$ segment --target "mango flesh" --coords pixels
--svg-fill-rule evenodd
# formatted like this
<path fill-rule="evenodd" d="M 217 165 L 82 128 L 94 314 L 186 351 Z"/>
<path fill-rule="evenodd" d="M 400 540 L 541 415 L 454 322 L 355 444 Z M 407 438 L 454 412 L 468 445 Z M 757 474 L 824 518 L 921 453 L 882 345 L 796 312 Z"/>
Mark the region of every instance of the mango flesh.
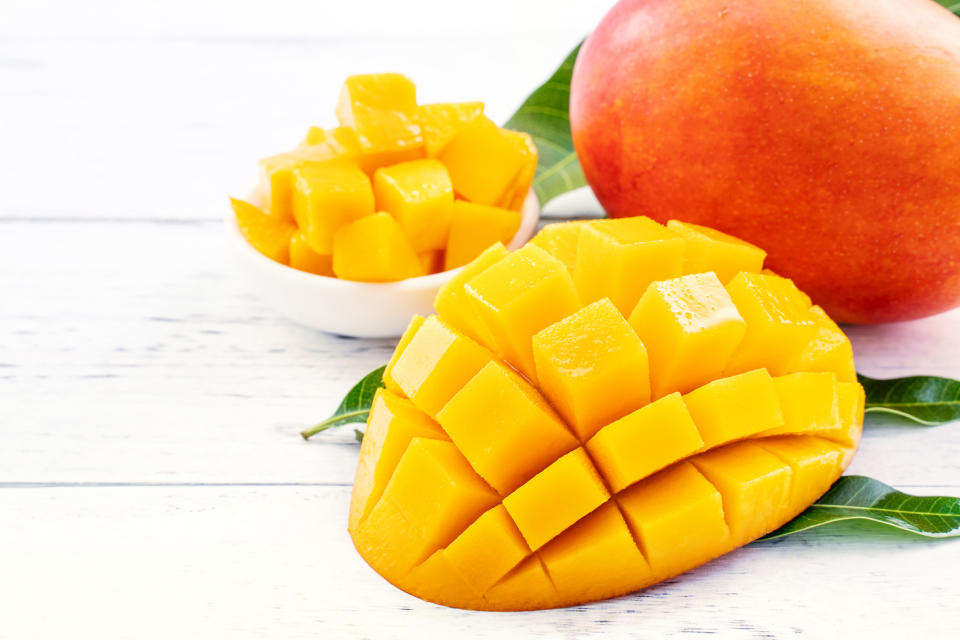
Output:
<path fill-rule="evenodd" d="M 586 178 L 607 212 L 616 217 L 650 212 L 662 221 L 674 218 L 719 229 L 764 248 L 774 271 L 793 280 L 838 322 L 870 323 L 907 320 L 940 312 L 960 305 L 960 117 L 960 20 L 929 0 L 825 0 L 716 3 L 710 0 L 620 0 L 593 31 L 580 50 L 573 73 L 570 104 L 571 135 Z"/>
<path fill-rule="evenodd" d="M 702 229 L 696 238 L 699 260 L 671 266 L 666 280 L 660 263 L 651 267 L 652 281 L 626 315 L 607 296 L 593 302 L 581 298 L 569 268 L 576 273 L 583 234 L 593 223 L 560 224 L 540 242 L 510 254 L 497 244 L 468 265 L 440 291 L 435 303 L 440 315 L 413 319 L 390 361 L 369 418 L 352 499 L 349 528 L 358 550 L 371 566 L 398 587 L 426 600 L 468 609 L 513 610 L 567 606 L 635 591 L 693 568 L 783 525 L 824 493 L 848 465 L 858 445 L 863 417 L 863 389 L 850 378 L 853 362 L 848 340 L 830 319 L 787 279 L 769 273 L 739 272 L 724 285 L 716 274 L 746 254 L 745 266 L 763 270 L 752 249 L 743 254 L 737 240 Z M 637 239 L 637 219 L 602 223 L 610 238 Z M 682 257 L 688 236 L 659 234 L 650 220 L 640 223 L 641 237 L 679 242 Z M 584 280 L 578 280 L 586 290 L 611 285 Z M 707 271 L 673 275 L 687 267 Z M 738 371 L 760 359 L 764 366 Z"/>

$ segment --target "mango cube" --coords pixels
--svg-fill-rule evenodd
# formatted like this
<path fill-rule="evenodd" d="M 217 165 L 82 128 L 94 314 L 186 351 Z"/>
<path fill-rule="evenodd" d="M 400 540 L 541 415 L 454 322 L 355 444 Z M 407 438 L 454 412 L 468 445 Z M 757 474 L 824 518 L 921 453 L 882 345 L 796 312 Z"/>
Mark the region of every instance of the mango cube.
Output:
<path fill-rule="evenodd" d="M 512 517 L 530 548 L 535 551 L 609 499 L 608 491 L 586 452 L 581 448 L 577 448 L 559 459 L 503 499 L 503 505 Z"/>
<path fill-rule="evenodd" d="M 295 185 L 293 204 L 293 214 L 298 226 L 305 234 L 310 247 L 318 254 L 327 255 L 332 254 L 334 233 L 343 225 L 374 213 L 374 196 L 369 178 L 351 161 L 339 159 L 322 163 L 301 165 L 293 170 Z"/>
<path fill-rule="evenodd" d="M 618 492 L 675 462 L 700 450 L 704 444 L 694 421 L 678 393 L 673 393 L 635 411 L 603 427 L 584 445 L 613 492 Z"/>
<path fill-rule="evenodd" d="M 408 400 L 400 397 L 385 389 L 379 389 L 375 394 L 361 447 L 361 461 L 357 468 L 350 514 L 350 524 L 353 529 L 365 518 L 380 498 L 400 459 L 413 439 L 417 437 L 441 440 L 450 440 L 440 426 L 431 420 Z"/>
<path fill-rule="evenodd" d="M 836 375 L 832 373 L 820 373 L 800 372 L 777 377 L 773 379 L 784 420 L 782 426 L 764 432 L 760 435 L 766 436 L 782 434 L 794 434 L 835 429 L 839 424 L 837 385 Z"/>
<path fill-rule="evenodd" d="M 380 213 L 359 219 L 337 229 L 334 235 L 333 254 L 333 269 L 336 276 L 342 279 L 367 282 L 385 282 L 405 279 L 424 275 L 422 264 L 395 219 L 387 213 Z"/>
<path fill-rule="evenodd" d="M 294 172 L 296 168 L 320 164 L 339 158 L 349 159 L 352 155 L 349 150 L 341 145 L 339 138 L 331 138 L 324 143 L 296 149 L 259 160 L 260 176 L 260 188 L 265 198 L 268 213 L 279 220 L 289 222 L 294 222 L 293 202 L 296 178 Z"/>
<path fill-rule="evenodd" d="M 618 495 L 617 501 L 647 560 L 657 576 L 672 575 L 684 571 L 724 552 L 729 548 L 729 531 L 724 517 L 723 500 L 718 490 L 690 462 L 681 462 L 662 471 Z"/>
<path fill-rule="evenodd" d="M 449 221 L 449 235 L 446 246 L 445 270 L 450 270 L 468 263 L 489 247 L 497 243 L 508 244 L 517 232 L 521 223 L 521 214 L 517 211 L 496 207 L 477 204 L 461 200 L 457 200 L 448 205 L 447 214 Z"/>
<path fill-rule="evenodd" d="M 489 589 L 528 556 L 531 552 L 513 521 L 502 504 L 498 504 L 477 519 L 446 548 L 444 552 L 451 565 L 457 569 L 469 583 L 473 585 L 482 593 Z"/>
<path fill-rule="evenodd" d="M 658 398 L 674 391 L 687 392 L 718 377 L 741 341 L 746 330 L 746 325 L 723 286 L 713 273 L 699 273 L 652 283 L 641 297 L 630 316 L 630 324 L 647 347 L 651 362 L 651 382 L 653 398 Z"/>
<path fill-rule="evenodd" d="M 508 253 L 500 242 L 487 249 L 448 280 L 440 288 L 434 302 L 437 312 L 448 324 L 479 343 L 487 345 L 494 344 L 493 338 L 483 321 L 477 317 L 471 299 L 464 286 L 474 277 L 505 257 Z"/>
<path fill-rule="evenodd" d="M 453 189 L 445 167 L 439 161 L 432 159 L 421 159 L 376 169 L 373 185 L 377 208 L 394 216 L 417 252 L 433 251 L 443 249 L 446 245 L 450 221 L 450 208 L 453 203 Z"/>
<path fill-rule="evenodd" d="M 522 165 L 507 189 L 496 204 L 505 208 L 520 211 L 528 194 L 535 175 L 538 163 L 538 150 L 531 136 L 527 133 L 503 129 L 504 133 L 521 153 L 523 157 Z"/>
<path fill-rule="evenodd" d="M 790 372 L 789 363 L 795 359 L 813 339 L 817 329 L 809 310 L 809 299 L 795 287 L 792 281 L 778 276 L 742 272 L 733 278 L 726 287 L 730 296 L 746 323 L 746 334 L 724 371 L 726 376 L 759 368 L 767 368 L 773 376 Z"/>
<path fill-rule="evenodd" d="M 770 531 L 782 521 L 784 509 L 790 498 L 791 468 L 778 457 L 753 442 L 738 442 L 698 455 L 692 459 L 692 463 L 720 492 L 723 498 L 724 513 L 733 538 L 740 543 L 751 540 Z"/>
<path fill-rule="evenodd" d="M 484 598 L 489 608 L 496 610 L 521 610 L 542 608 L 551 606 L 556 596 L 556 590 L 539 557 L 534 555 L 521 563 L 502 580 L 484 594 Z"/>
<path fill-rule="evenodd" d="M 541 550 L 540 556 L 557 590 L 562 598 L 578 601 L 588 601 L 612 597 L 634 590 L 636 584 L 646 576 L 651 577 L 651 569 L 638 548 L 626 523 L 615 502 L 607 502 L 552 541 Z"/>
<path fill-rule="evenodd" d="M 573 222 L 546 224 L 529 242 L 539 247 L 562 262 L 573 275 L 577 258 L 579 239 L 582 229 L 589 223 L 577 221 Z"/>
<path fill-rule="evenodd" d="M 366 153 L 392 151 L 423 147 L 423 138 L 418 121 L 418 108 L 416 102 L 416 88 L 410 80 L 398 73 L 353 75 L 347 79 L 342 88 L 336 108 L 336 114 L 341 126 L 351 128 L 355 131 L 361 149 Z"/>
<path fill-rule="evenodd" d="M 419 331 L 425 320 L 422 316 L 414 315 L 401 337 L 388 363 L 385 367 L 382 376 L 382 381 L 385 388 L 402 397 L 407 397 L 405 393 L 395 381 L 392 373 L 397 361 L 400 357 L 413 338 Z"/>
<path fill-rule="evenodd" d="M 798 513 L 825 493 L 841 473 L 842 450 L 837 444 L 810 436 L 799 437 L 782 437 L 766 438 L 759 441 L 760 446 L 778 457 L 791 467 L 790 500 L 784 506 L 783 519 Z"/>
<path fill-rule="evenodd" d="M 814 338 L 796 356 L 787 366 L 792 371 L 830 371 L 835 373 L 840 382 L 856 382 L 857 378 L 854 363 L 852 347 L 850 341 L 833 320 L 818 306 L 812 306 L 810 310 L 810 315 L 817 328 Z"/>
<path fill-rule="evenodd" d="M 444 251 L 440 250 L 430 250 L 432 251 L 419 252 L 418 255 L 425 274 L 437 273 L 443 271 L 444 257 Z"/>
<path fill-rule="evenodd" d="M 780 427 L 784 422 L 776 387 L 766 370 L 761 369 L 713 381 L 683 396 L 684 401 L 704 442 L 706 448 L 711 448 L 724 443 Z"/>
<path fill-rule="evenodd" d="M 334 277 L 332 266 L 332 256 L 318 254 L 309 247 L 306 234 L 299 230 L 291 236 L 289 244 L 289 265 L 293 268 L 310 273 L 330 277 Z"/>
<path fill-rule="evenodd" d="M 231 205 L 234 211 L 238 227 L 244 238 L 259 252 L 272 260 L 284 264 L 288 264 L 290 257 L 290 241 L 296 230 L 295 226 L 267 214 L 251 204 L 231 198 Z"/>
<path fill-rule="evenodd" d="M 531 342 L 534 335 L 547 326 L 577 311 L 580 305 L 571 277 L 562 263 L 534 245 L 527 245 L 492 265 L 465 284 L 466 293 L 472 298 L 476 312 L 493 338 L 496 351 L 531 380 L 535 380 L 535 368 Z"/>
<path fill-rule="evenodd" d="M 420 105 L 418 115 L 418 121 L 422 130 L 426 155 L 430 157 L 435 157 L 464 125 L 483 113 L 484 106 L 482 102 L 466 102 L 464 103 L 447 103 Z"/>
<path fill-rule="evenodd" d="M 583 303 L 587 303 L 608 297 L 625 317 L 629 315 L 651 282 L 680 276 L 684 246 L 683 239 L 646 216 L 620 219 L 597 221 L 585 226 L 580 234 L 576 266 L 574 272 L 577 290 Z"/>
<path fill-rule="evenodd" d="M 354 160 L 367 175 L 372 177 L 377 169 L 382 167 L 415 160 L 424 157 L 424 149 L 418 146 L 386 151 L 363 150 L 356 133 L 353 129 L 346 127 L 338 127 L 331 129 L 322 129 L 318 127 L 311 127 L 297 151 L 309 153 L 309 147 L 322 147 L 331 151 L 334 157 L 347 158 Z"/>
<path fill-rule="evenodd" d="M 493 359 L 492 354 L 486 349 L 457 332 L 435 316 L 429 316 L 416 330 L 406 343 L 396 359 L 388 368 L 390 384 L 395 385 L 420 409 L 434 419 L 439 412 L 457 392 Z"/>
<path fill-rule="evenodd" d="M 453 565 L 442 549 L 431 555 L 428 559 L 421 563 L 404 575 L 405 585 L 409 592 L 416 595 L 431 593 L 439 589 L 442 595 L 434 596 L 437 602 L 449 606 L 455 606 L 475 608 L 484 608 L 486 603 L 476 586 L 468 581 L 463 576 Z"/>
<path fill-rule="evenodd" d="M 577 441 L 539 393 L 517 374 L 498 362 L 490 362 L 466 383 L 437 414 L 437 420 L 455 444 L 481 476 L 502 495 L 508 494 L 559 457 L 577 446 Z M 502 460 L 510 460 L 510 465 L 503 465 Z M 412 351 L 412 343 L 405 353 Z"/>
<path fill-rule="evenodd" d="M 493 205 L 499 202 L 523 167 L 526 156 L 497 125 L 484 115 L 479 115 L 462 127 L 444 147 L 437 156 L 448 169 L 456 193 L 466 199 L 479 204 Z"/>
<path fill-rule="evenodd" d="M 865 402 L 864 388 L 859 383 L 838 382 L 837 387 L 838 415 L 839 419 L 837 427 L 811 434 L 840 444 L 848 449 L 844 459 L 851 456 L 859 444 L 862 432 Z"/>
<path fill-rule="evenodd" d="M 740 272 L 761 272 L 767 252 L 740 239 L 710 228 L 694 224 L 672 220 L 667 223 L 667 228 L 685 238 L 686 244 L 683 269 L 684 273 L 694 273 L 713 272 L 722 283 L 727 283 Z"/>
<path fill-rule="evenodd" d="M 605 299 L 585 307 L 564 319 L 549 326 L 533 336 L 532 343 L 537 377 L 541 390 L 582 441 L 586 441 L 602 426 L 648 403 L 650 398 L 647 352 L 642 342 L 610 301 Z"/>

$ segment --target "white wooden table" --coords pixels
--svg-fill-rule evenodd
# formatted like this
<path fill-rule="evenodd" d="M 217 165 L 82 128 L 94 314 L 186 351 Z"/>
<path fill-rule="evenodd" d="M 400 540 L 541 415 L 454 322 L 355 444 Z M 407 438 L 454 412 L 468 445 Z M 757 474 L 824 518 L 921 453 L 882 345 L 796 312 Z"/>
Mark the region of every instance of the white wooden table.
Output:
<path fill-rule="evenodd" d="M 228 258 L 221 224 L 227 191 L 245 188 L 255 158 L 293 145 L 307 125 L 329 123 L 339 82 L 350 72 L 399 69 L 418 81 L 424 101 L 485 98 L 490 115 L 502 121 L 606 10 L 594 3 L 490 0 L 478 5 L 437 0 L 341 3 L 295 0 L 267 3 L 169 1 L 149 8 L 142 3 L 3 0 L 0 17 L 0 638 L 154 638 L 581 637 L 595 635 L 653 638 L 702 633 L 737 638 L 958 637 L 960 542 L 911 541 L 882 531 L 860 538 L 832 529 L 751 545 L 701 569 L 629 597 L 566 610 L 513 614 L 467 613 L 420 602 L 385 583 L 355 554 L 346 531 L 346 513 L 357 450 L 350 428 L 303 443 L 297 430 L 326 416 L 356 379 L 387 359 L 392 342 L 337 338 L 299 327 L 277 316 L 245 291 Z M 888 425 L 870 427 L 851 472 L 871 475 L 910 492 L 960 495 L 960 424 L 927 429 Z M 880 377 L 927 373 L 960 377 L 960 311 L 904 325 L 851 329 L 860 371 Z"/>

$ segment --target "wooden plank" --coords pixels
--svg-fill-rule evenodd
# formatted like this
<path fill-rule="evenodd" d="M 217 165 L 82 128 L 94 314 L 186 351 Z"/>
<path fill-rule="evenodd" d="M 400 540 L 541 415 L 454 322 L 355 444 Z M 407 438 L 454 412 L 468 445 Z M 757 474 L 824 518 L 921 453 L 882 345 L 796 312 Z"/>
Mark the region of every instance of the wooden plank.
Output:
<path fill-rule="evenodd" d="M 888 637 L 887 630 L 902 628 L 907 611 L 911 630 L 923 638 L 950 638 L 956 621 L 953 613 L 960 589 L 947 568 L 960 561 L 960 544 L 921 542 L 879 533 L 866 538 L 810 533 L 747 547 L 679 578 L 625 598 L 562 610 L 512 614 L 465 612 L 431 605 L 400 592 L 370 570 L 355 551 L 344 528 L 350 490 L 344 487 L 126 487 L 94 488 L 0 489 L 0 508 L 6 524 L 0 528 L 0 603 L 0 639 L 72 637 L 78 630 L 104 638 L 309 638 L 416 637 L 420 638 L 625 637 L 657 638 L 685 634 L 717 635 L 725 638 Z"/>

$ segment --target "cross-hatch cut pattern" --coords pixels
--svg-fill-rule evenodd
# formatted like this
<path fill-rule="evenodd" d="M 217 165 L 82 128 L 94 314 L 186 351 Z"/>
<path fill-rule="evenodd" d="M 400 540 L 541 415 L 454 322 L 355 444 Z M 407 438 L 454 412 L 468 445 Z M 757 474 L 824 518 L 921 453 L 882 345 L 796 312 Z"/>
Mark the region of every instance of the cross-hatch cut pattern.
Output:
<path fill-rule="evenodd" d="M 402 589 L 434 602 L 473 609 L 524 609 L 562 606 L 620 595 L 681 573 L 758 537 L 788 521 L 827 490 L 848 464 L 859 442 L 863 408 L 862 390 L 855 380 L 849 340 L 792 282 L 762 270 L 763 251 L 712 230 L 673 222 L 665 227 L 643 217 L 627 220 L 557 225 L 512 255 L 496 245 L 465 268 L 442 289 L 435 304 L 440 315 L 414 319 L 387 366 L 363 441 L 350 516 L 350 529 L 358 549 L 373 568 Z"/>

